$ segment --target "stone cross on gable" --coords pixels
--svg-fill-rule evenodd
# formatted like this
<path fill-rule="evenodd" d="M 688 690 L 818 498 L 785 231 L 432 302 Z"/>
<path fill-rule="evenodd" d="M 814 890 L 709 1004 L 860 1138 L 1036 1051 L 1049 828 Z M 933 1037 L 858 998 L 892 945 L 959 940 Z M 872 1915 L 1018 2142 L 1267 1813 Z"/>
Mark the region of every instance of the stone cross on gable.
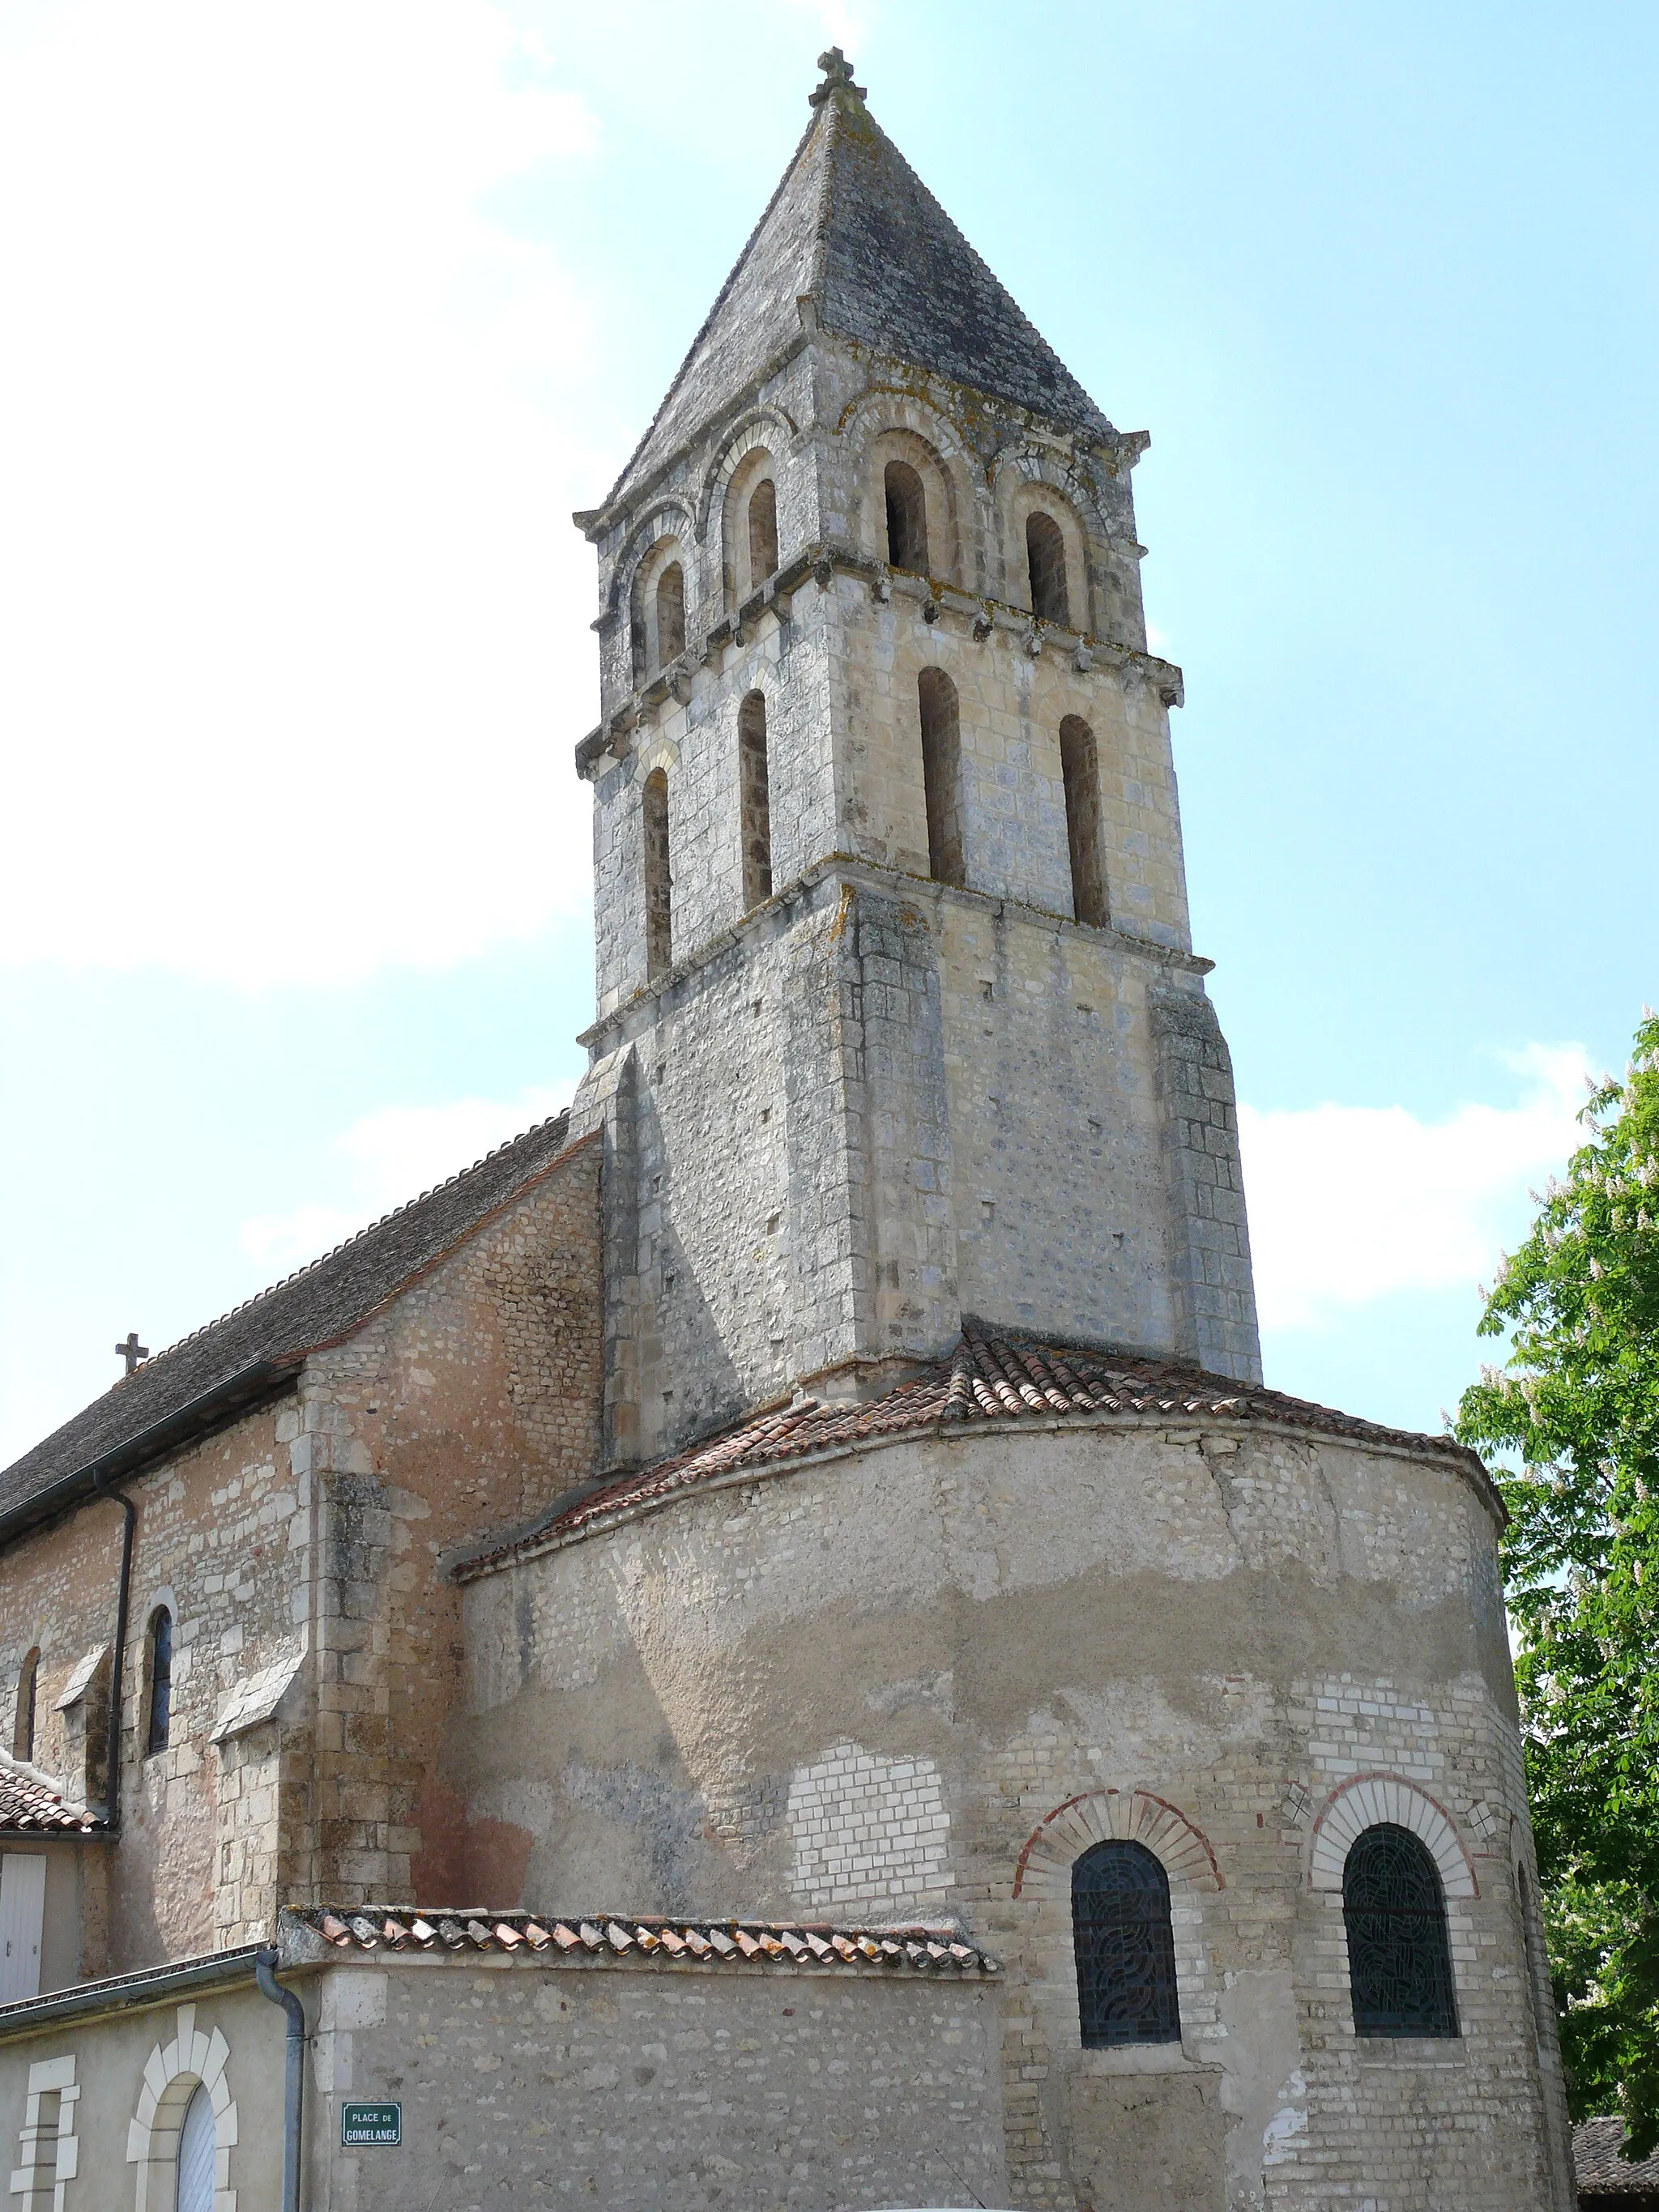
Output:
<path fill-rule="evenodd" d="M 126 1364 L 126 1373 L 130 1376 L 149 1355 L 149 1348 L 139 1345 L 137 1331 L 131 1331 L 124 1342 L 118 1342 L 113 1348 L 117 1355 L 124 1358 Z"/>
<path fill-rule="evenodd" d="M 809 96 L 810 104 L 817 107 L 838 90 L 844 88 L 860 100 L 865 97 L 865 88 L 854 83 L 854 69 L 838 46 L 820 55 L 817 65 L 823 73 L 823 80 Z"/>

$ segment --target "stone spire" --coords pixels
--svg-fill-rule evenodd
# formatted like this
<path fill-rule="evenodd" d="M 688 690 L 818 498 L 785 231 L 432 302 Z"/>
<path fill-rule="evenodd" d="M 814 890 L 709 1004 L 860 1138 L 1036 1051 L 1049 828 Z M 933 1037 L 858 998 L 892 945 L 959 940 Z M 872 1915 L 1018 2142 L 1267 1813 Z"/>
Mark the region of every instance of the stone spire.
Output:
<path fill-rule="evenodd" d="M 692 439 L 722 404 L 763 373 L 769 362 L 800 338 L 804 314 L 815 314 L 818 328 L 1021 406 L 1064 429 L 1110 441 L 1113 428 L 871 116 L 847 58 L 835 47 L 819 58 L 824 77 L 810 96 L 814 115 L 784 176 L 715 301 L 648 429 L 605 504 L 624 498 Z"/>

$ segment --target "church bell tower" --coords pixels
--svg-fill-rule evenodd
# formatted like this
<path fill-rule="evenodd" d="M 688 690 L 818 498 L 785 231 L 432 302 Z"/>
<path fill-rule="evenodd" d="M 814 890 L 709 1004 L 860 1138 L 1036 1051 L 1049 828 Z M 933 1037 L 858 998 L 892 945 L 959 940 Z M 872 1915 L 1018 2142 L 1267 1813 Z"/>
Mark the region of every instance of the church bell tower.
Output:
<path fill-rule="evenodd" d="M 576 753 L 594 792 L 599 1009 L 572 1129 L 604 1128 L 608 1465 L 648 1462 L 769 1403 L 873 1396 L 951 1351 L 967 1316 L 1041 1340 L 1129 1349 L 1259 1382 L 1260 1361 L 1230 1062 L 1190 941 L 1168 711 L 1182 699 L 1181 672 L 1146 650 L 1130 475 L 1147 438 L 1112 427 L 879 130 L 839 50 L 824 56 L 805 135 L 646 434 L 604 505 L 575 519 L 599 552 L 603 718 Z"/>

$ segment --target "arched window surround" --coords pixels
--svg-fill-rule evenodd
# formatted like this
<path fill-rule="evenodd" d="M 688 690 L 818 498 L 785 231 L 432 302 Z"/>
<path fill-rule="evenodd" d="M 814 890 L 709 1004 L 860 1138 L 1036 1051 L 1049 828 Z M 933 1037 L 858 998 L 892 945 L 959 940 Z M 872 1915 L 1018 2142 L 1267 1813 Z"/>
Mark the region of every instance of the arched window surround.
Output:
<path fill-rule="evenodd" d="M 1015 1865 L 1012 1894 L 1018 1907 L 1036 1914 L 1028 1938 L 1035 1961 L 1032 1992 L 1054 2048 L 1079 2048 L 1082 2030 L 1071 1909 L 1073 1865 L 1094 1844 L 1115 1838 L 1139 1842 L 1158 1860 L 1169 1879 L 1179 2018 L 1182 2037 L 1211 2033 L 1219 2020 L 1220 1988 L 1210 1964 L 1205 1931 L 1206 1899 L 1227 1887 L 1213 1851 L 1203 1832 L 1178 1807 L 1148 1788 L 1128 1784 L 1097 1787 L 1067 1797 L 1044 1816 L 1027 1838 Z"/>
<path fill-rule="evenodd" d="M 196 2006 L 188 2004 L 178 2008 L 172 2039 L 155 2045 L 144 2071 L 137 2104 L 128 2130 L 126 2162 L 137 2167 L 135 2212 L 176 2212 L 179 2140 L 188 2107 L 198 2088 L 205 2088 L 212 2105 L 215 2131 L 215 2212 L 234 2212 L 236 2193 L 230 2186 L 230 2157 L 239 2138 L 238 2113 L 226 2075 L 230 2047 L 219 2027 L 208 2032 L 196 2026 Z"/>
<path fill-rule="evenodd" d="M 944 582 L 963 582 L 964 562 L 971 562 L 969 540 L 977 544 L 980 519 L 975 502 L 974 476 L 948 424 L 916 404 L 894 404 L 890 394 L 867 394 L 858 426 L 848 416 L 849 435 L 864 445 L 857 466 L 858 506 L 854 526 L 859 541 L 876 560 L 889 559 L 885 478 L 887 464 L 897 459 L 915 469 L 926 495 L 928 576 Z"/>
<path fill-rule="evenodd" d="M 1344 1865 L 1343 1909 L 1355 2034 L 1366 2039 L 1456 2038 L 1460 2033 L 1445 1893 L 1431 1854 L 1421 1838 L 1395 1823 L 1379 1822 L 1364 1828 L 1349 1848 Z"/>
<path fill-rule="evenodd" d="M 1066 623 L 1055 625 L 1081 635 L 1103 634 L 1103 623 L 1095 617 L 1093 562 L 1105 555 L 1107 534 L 1103 520 L 1082 487 L 1066 480 L 1053 454 L 1020 450 L 1000 460 L 992 489 L 1001 538 L 1002 587 L 1010 604 L 1032 608 L 1027 527 L 1032 515 L 1042 515 L 1059 530 L 1063 546 L 1066 607 Z"/>
<path fill-rule="evenodd" d="M 1025 520 L 1028 603 L 1036 618 L 1066 628 L 1072 627 L 1067 551 L 1061 526 L 1045 508 L 1035 505 L 1028 510 Z"/>
<path fill-rule="evenodd" d="M 1383 1823 L 1402 1826 L 1418 1836 L 1429 1849 L 1448 1899 L 1476 1899 L 1480 1894 L 1471 1856 L 1445 1808 L 1417 1785 L 1396 1775 L 1378 1771 L 1352 1777 L 1332 1792 L 1321 1809 L 1311 1832 L 1309 1867 L 1310 1886 L 1316 1890 L 1341 1892 L 1344 1865 L 1352 1844 L 1365 1828 Z"/>
<path fill-rule="evenodd" d="M 629 644 L 633 678 L 636 685 L 644 684 L 670 665 L 684 649 L 694 614 L 696 596 L 695 568 L 687 543 L 676 528 L 662 532 L 652 540 L 635 562 L 629 585 Z M 665 650 L 674 641 L 661 635 L 659 592 L 665 571 L 678 566 L 681 580 L 682 642 L 672 651 Z M 669 514 L 661 520 L 678 524 L 678 518 Z"/>

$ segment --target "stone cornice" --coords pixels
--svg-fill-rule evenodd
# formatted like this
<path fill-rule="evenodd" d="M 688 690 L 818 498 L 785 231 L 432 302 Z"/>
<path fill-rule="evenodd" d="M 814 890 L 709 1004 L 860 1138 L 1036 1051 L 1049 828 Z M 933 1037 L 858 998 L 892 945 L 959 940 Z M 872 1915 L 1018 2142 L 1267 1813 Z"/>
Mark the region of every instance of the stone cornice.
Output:
<path fill-rule="evenodd" d="M 574 758 L 578 776 L 591 781 L 606 754 L 623 758 L 629 733 L 672 697 L 688 705 L 696 686 L 696 672 L 720 660 L 728 647 L 742 647 L 766 614 L 788 622 L 794 596 L 810 580 L 824 591 L 838 573 L 866 579 L 877 600 L 886 604 L 896 595 L 918 601 L 924 622 L 950 620 L 969 629 L 976 642 L 987 642 L 996 632 L 1016 641 L 1033 659 L 1050 651 L 1068 659 L 1080 673 L 1101 668 L 1148 684 L 1167 708 L 1184 703 L 1184 680 L 1180 668 L 1139 647 L 1036 619 L 1028 610 L 929 577 L 896 568 L 845 543 L 825 541 L 803 550 L 735 611 L 711 627 L 671 664 L 635 690 L 576 745 Z"/>
<path fill-rule="evenodd" d="M 1162 945 L 1115 926 L 1097 927 L 1079 923 L 1073 918 L 1004 896 L 944 885 L 932 878 L 882 866 L 855 855 L 832 854 L 817 860 L 771 898 L 709 938 L 580 1033 L 575 1041 L 598 1057 L 602 1042 L 732 947 L 771 926 L 788 908 L 806 900 L 827 878 L 836 878 L 857 888 L 909 898 L 931 898 L 936 904 L 954 903 L 999 916 L 1005 915 L 1060 934 L 1073 934 L 1125 955 L 1148 960 L 1164 969 L 1199 977 L 1212 972 L 1215 962 L 1182 949 Z"/>

